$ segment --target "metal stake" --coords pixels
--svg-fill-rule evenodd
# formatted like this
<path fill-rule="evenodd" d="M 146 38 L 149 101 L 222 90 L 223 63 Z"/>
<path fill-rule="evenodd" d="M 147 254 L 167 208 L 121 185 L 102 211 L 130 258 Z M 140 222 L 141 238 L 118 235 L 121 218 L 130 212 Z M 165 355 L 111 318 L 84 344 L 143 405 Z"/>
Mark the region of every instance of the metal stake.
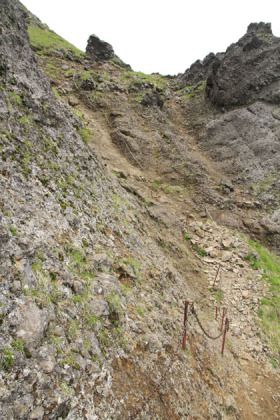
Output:
<path fill-rule="evenodd" d="M 223 327 L 223 323 L 225 314 L 225 308 L 223 308 L 223 312 L 222 317 L 221 326 L 220 330 L 222 331 Z"/>
<path fill-rule="evenodd" d="M 228 327 L 228 318 L 226 318 L 225 323 L 223 338 L 222 345 L 222 349 L 221 354 L 223 355 L 225 343 L 226 334 Z"/>

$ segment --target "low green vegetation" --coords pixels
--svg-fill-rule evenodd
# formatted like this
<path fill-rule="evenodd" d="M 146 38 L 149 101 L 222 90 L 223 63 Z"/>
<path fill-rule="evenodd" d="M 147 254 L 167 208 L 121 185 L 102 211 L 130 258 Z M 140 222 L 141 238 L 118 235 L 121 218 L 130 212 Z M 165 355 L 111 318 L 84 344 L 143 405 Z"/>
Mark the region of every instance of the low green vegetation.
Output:
<path fill-rule="evenodd" d="M 275 360 L 272 359 L 269 361 L 272 366 L 276 369 L 277 368 L 277 364 Z"/>
<path fill-rule="evenodd" d="M 194 98 L 199 94 L 202 92 L 204 92 L 206 85 L 206 81 L 203 81 L 201 85 L 198 86 L 194 89 L 195 86 L 186 86 L 185 89 L 189 89 L 189 93 L 182 95 L 182 99 L 186 101 L 187 101 L 190 99 Z"/>
<path fill-rule="evenodd" d="M 207 252 L 202 248 L 201 248 L 197 245 L 192 244 L 191 240 L 191 236 L 187 233 L 185 233 L 184 236 L 185 238 L 188 242 L 194 251 L 196 251 L 198 255 L 202 256 L 203 257 L 207 256 Z"/>
<path fill-rule="evenodd" d="M 52 90 L 57 99 L 60 99 L 60 96 L 56 88 L 54 87 L 52 87 Z"/>
<path fill-rule="evenodd" d="M 80 366 L 77 361 L 75 355 L 73 353 L 69 353 L 63 360 L 62 363 L 65 364 L 66 364 L 77 370 L 80 370 Z"/>
<path fill-rule="evenodd" d="M 5 347 L 2 349 L 1 360 L 1 364 L 3 369 L 7 370 L 12 367 L 14 366 L 15 360 L 14 361 L 15 357 L 13 350 L 7 347 Z"/>
<path fill-rule="evenodd" d="M 254 184 L 251 184 L 251 189 L 252 189 L 254 194 L 257 195 L 268 190 L 272 187 L 272 185 L 277 179 L 277 172 L 271 172 L 266 174 L 263 180 L 258 183 Z"/>
<path fill-rule="evenodd" d="M 263 275 L 262 279 L 270 285 L 269 291 L 263 299 L 262 298 L 261 307 L 259 313 L 261 324 L 263 330 L 274 351 L 277 351 L 280 355 L 280 258 L 258 243 L 251 240 L 249 243 L 253 252 L 247 257 L 251 262 L 252 267 L 263 271 Z M 260 255 L 258 260 L 254 255 L 255 251 Z"/>
<path fill-rule="evenodd" d="M 142 273 L 141 263 L 136 259 L 133 257 L 129 257 L 126 262 L 127 262 L 127 265 L 130 266 L 136 276 L 139 280 L 142 279 L 143 274 Z"/>
<path fill-rule="evenodd" d="M 136 306 L 135 309 L 137 313 L 140 317 L 144 318 L 145 314 L 145 310 L 143 306 Z"/>
<path fill-rule="evenodd" d="M 31 44 L 36 50 L 39 55 L 44 55 L 55 50 L 62 49 L 67 52 L 72 51 L 76 55 L 80 57 L 84 57 L 84 53 L 74 46 L 52 31 L 45 25 L 45 28 L 43 29 L 38 26 L 29 25 L 28 32 Z"/>
<path fill-rule="evenodd" d="M 82 139 L 85 144 L 88 144 L 89 142 L 92 138 L 91 133 L 86 129 L 80 128 L 79 127 L 78 132 Z"/>
<path fill-rule="evenodd" d="M 12 345 L 12 346 L 14 350 L 24 352 L 25 342 L 21 339 L 17 339 L 19 340 L 14 340 L 11 345 Z"/>
<path fill-rule="evenodd" d="M 162 189 L 166 194 L 177 193 L 179 194 L 182 193 L 183 189 L 181 186 L 165 184 L 163 184 L 161 188 L 162 188 Z"/>
<path fill-rule="evenodd" d="M 17 228 L 11 225 L 10 228 L 10 230 L 13 236 L 18 236 L 18 232 Z"/>
<path fill-rule="evenodd" d="M 224 292 L 220 289 L 216 292 L 215 299 L 217 302 L 221 302 L 223 300 L 224 296 Z"/>
<path fill-rule="evenodd" d="M 121 78 L 127 85 L 127 87 L 134 88 L 137 90 L 137 87 L 143 84 L 144 85 L 148 85 L 160 91 L 161 91 L 165 90 L 166 86 L 166 81 L 163 76 L 162 76 L 158 74 L 151 74 L 151 75 L 140 72 L 128 71 L 124 71 Z"/>

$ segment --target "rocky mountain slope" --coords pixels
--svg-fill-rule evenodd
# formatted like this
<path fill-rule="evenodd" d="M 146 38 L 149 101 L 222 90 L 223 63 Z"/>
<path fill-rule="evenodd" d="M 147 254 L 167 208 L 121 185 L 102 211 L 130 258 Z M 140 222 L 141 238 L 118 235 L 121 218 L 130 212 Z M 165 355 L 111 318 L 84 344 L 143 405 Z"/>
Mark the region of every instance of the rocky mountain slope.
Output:
<path fill-rule="evenodd" d="M 0 411 L 2 419 L 128 419 L 153 391 L 172 360 L 177 344 L 182 339 L 184 300 L 194 301 L 200 321 L 211 336 L 219 335 L 221 319 L 214 312 L 226 306 L 230 325 L 223 357 L 220 340 L 209 340 L 192 315 L 187 326 L 187 350 L 179 352 L 158 391 L 137 417 L 148 419 L 216 418 L 279 418 L 279 257 L 248 238 L 257 239 L 279 253 L 279 140 L 277 50 L 280 41 L 272 35 L 268 24 L 251 25 L 246 35 L 223 54 L 209 55 L 202 63 L 196 62 L 183 76 L 165 77 L 134 72 L 115 55 L 112 47 L 92 35 L 85 55 L 51 31 L 16 0 L 3 0 L 1 4 L 0 123 L 0 308 L 1 330 Z M 258 64 L 258 72 L 247 76 L 259 90 L 246 88 L 251 83 L 242 78 L 250 60 Z M 225 97 L 226 84 L 231 78 L 230 71 L 234 72 L 237 81 Z"/>

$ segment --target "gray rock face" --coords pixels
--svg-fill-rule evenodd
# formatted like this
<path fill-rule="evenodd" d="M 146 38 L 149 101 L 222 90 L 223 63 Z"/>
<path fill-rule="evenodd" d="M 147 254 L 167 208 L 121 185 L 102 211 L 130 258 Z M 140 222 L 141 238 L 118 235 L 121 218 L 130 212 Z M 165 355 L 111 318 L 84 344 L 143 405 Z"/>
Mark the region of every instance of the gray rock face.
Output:
<path fill-rule="evenodd" d="M 274 106 L 258 102 L 249 107 L 235 110 L 226 113 L 208 123 L 199 139 L 204 149 L 208 151 L 213 159 L 220 165 L 222 169 L 231 175 L 232 179 L 241 181 L 258 183 L 263 180 L 266 174 L 271 173 L 276 170 L 279 162 L 280 150 L 280 122 L 273 117 Z"/>
<path fill-rule="evenodd" d="M 113 49 L 111 45 L 108 43 L 101 40 L 95 35 L 91 35 L 88 40 L 88 43 L 86 49 L 86 56 L 90 61 L 97 62 L 107 61 L 115 57 L 115 54 Z"/>
<path fill-rule="evenodd" d="M 280 101 L 280 89 L 279 85 L 280 75 L 280 38 L 273 36 L 270 25 L 262 22 L 249 25 L 247 33 L 236 43 L 231 45 L 215 64 L 207 81 L 207 87 L 206 92 L 214 104 L 225 107 L 245 105 L 252 103 L 257 100 L 261 100 L 277 105 Z"/>
<path fill-rule="evenodd" d="M 198 60 L 190 66 L 180 78 L 180 84 L 184 86 L 191 86 L 196 84 L 206 79 L 211 73 L 213 66 L 219 65 L 219 59 L 224 55 L 220 54 L 215 55 L 214 53 L 210 53 L 205 57 L 203 61 Z"/>

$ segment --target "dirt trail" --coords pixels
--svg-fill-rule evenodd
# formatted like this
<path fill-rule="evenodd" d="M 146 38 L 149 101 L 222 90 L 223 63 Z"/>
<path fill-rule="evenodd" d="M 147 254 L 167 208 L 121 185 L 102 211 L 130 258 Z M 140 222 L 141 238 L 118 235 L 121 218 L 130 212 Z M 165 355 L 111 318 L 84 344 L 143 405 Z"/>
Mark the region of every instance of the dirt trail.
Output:
<path fill-rule="evenodd" d="M 246 378 L 247 386 L 240 390 L 236 398 L 237 404 L 241 412 L 241 420 L 268 419 L 266 420 L 274 419 L 280 419 L 280 377 L 264 364 L 251 360 L 242 360 L 243 377 Z"/>
<path fill-rule="evenodd" d="M 238 390 L 232 393 L 236 400 L 237 406 L 240 411 L 242 420 L 261 419 L 280 419 L 280 376 L 272 371 L 270 365 L 255 360 L 248 356 L 239 360 L 242 371 L 242 382 L 240 378 L 240 372 L 232 369 L 230 382 Z M 77 109 L 83 113 L 87 127 L 94 135 L 92 146 L 100 157 L 108 166 L 110 170 L 117 170 L 124 171 L 129 178 L 129 182 L 133 182 L 144 195 L 149 193 L 148 186 L 152 184 L 156 168 L 151 167 L 145 173 L 135 159 L 135 166 L 131 155 L 131 162 L 123 155 L 121 151 L 112 141 L 110 134 L 112 129 L 103 111 L 93 111 L 80 102 Z M 193 137 L 189 132 L 178 104 L 172 101 L 170 108 L 172 117 L 181 136 L 187 138 L 193 152 L 198 161 L 202 162 L 213 184 L 219 184 L 223 176 L 217 169 L 214 163 L 203 154 Z M 162 191 L 152 192 L 152 198 L 155 205 L 169 210 L 177 220 L 184 218 L 184 209 L 193 207 L 190 201 L 190 196 L 185 191 L 181 196 L 177 194 L 166 194 Z M 200 272 L 193 275 L 194 284 L 196 282 L 198 296 L 202 293 L 207 300 L 207 286 L 202 275 L 200 280 Z M 172 242 L 172 236 L 167 235 L 164 240 Z M 226 418 L 236 418 L 231 412 Z M 228 354 L 225 359 L 229 361 L 232 356 Z M 180 257 L 178 256 L 176 261 L 181 265 Z M 173 231 L 173 239 L 177 240 L 175 233 Z M 162 232 L 159 225 L 157 233 Z M 169 256 L 174 258 L 174 254 Z M 153 229 L 151 225 L 151 234 Z"/>

